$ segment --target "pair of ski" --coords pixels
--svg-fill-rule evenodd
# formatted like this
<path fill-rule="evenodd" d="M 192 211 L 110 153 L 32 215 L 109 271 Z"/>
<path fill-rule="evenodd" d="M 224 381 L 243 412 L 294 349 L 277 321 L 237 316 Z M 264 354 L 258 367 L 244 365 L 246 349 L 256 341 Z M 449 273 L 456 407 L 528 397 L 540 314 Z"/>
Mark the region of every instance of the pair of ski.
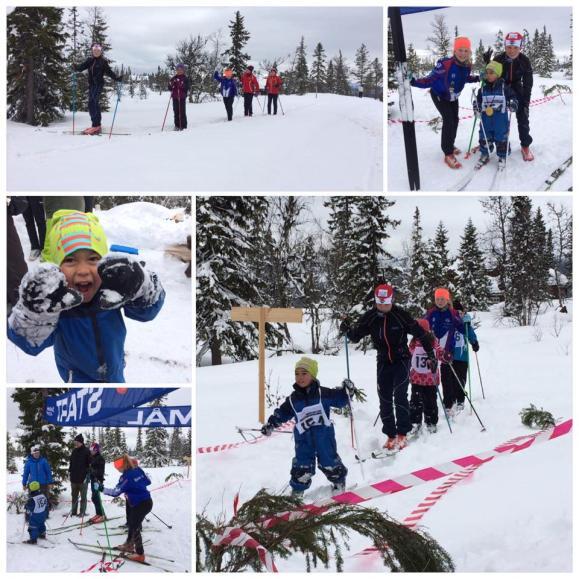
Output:
<path fill-rule="evenodd" d="M 95 523 L 89 520 L 82 522 L 69 525 L 52 528 L 47 531 L 47 534 L 53 535 L 60 534 L 72 531 L 78 529 L 85 528 L 99 523 Z M 109 521 L 122 518 L 122 516 L 117 516 L 106 519 Z"/>
<path fill-rule="evenodd" d="M 549 177 L 544 182 L 541 188 L 542 191 L 550 191 L 553 185 L 572 163 L 572 156 L 571 156 L 563 162 L 558 168 L 553 171 Z"/>
<path fill-rule="evenodd" d="M 471 170 L 457 183 L 451 188 L 448 190 L 455 191 L 464 191 L 475 177 L 476 177 L 481 169 L 485 166 L 489 164 L 490 157 L 486 157 L 483 159 L 479 159 Z M 506 164 L 499 164 L 497 166 L 488 191 L 494 191 L 500 189 L 500 183 L 506 167 Z"/>
<path fill-rule="evenodd" d="M 55 549 L 56 545 L 50 541 L 46 539 L 40 539 L 37 541 L 45 541 L 45 543 L 38 542 L 36 543 L 29 543 L 26 541 L 6 541 L 10 544 L 19 544 L 28 545 L 32 547 L 37 547 L 45 549 Z"/>

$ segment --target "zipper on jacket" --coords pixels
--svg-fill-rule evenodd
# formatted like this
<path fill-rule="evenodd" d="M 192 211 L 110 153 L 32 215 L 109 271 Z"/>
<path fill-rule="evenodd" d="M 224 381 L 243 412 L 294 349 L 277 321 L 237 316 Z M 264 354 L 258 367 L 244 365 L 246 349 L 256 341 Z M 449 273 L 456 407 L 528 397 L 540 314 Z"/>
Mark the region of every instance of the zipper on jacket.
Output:
<path fill-rule="evenodd" d="M 384 339 L 387 345 L 388 349 L 388 356 L 391 364 L 393 361 L 391 353 L 391 349 L 390 344 L 387 337 L 387 327 L 386 323 L 387 319 L 387 314 L 385 314 L 384 319 L 383 327 L 383 331 Z"/>

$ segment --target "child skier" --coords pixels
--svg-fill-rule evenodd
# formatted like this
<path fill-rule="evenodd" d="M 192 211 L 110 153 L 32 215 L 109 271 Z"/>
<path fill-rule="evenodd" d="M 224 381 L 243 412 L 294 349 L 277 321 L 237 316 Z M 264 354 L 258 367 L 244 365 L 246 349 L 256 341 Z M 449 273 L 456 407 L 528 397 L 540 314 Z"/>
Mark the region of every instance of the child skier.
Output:
<path fill-rule="evenodd" d="M 156 274 L 147 270 L 136 260 L 123 254 L 108 254 L 108 246 L 104 232 L 95 214 L 61 210 L 55 213 L 52 227 L 47 238 L 51 263 L 43 263 L 26 274 L 21 282 L 19 299 L 8 319 L 8 338 L 26 353 L 35 356 L 48 347 L 53 346 L 58 371 L 63 380 L 69 382 L 124 382 L 124 347 L 126 332 L 121 307 L 128 318 L 144 322 L 154 319 L 164 303 L 165 293 Z"/>
<path fill-rule="evenodd" d="M 270 436 L 275 427 L 293 418 L 297 420 L 294 428 L 295 454 L 292 463 L 290 485 L 292 489 L 292 496 L 301 497 L 311 484 L 311 480 L 315 473 L 316 459 L 319 468 L 333 485 L 332 489 L 335 494 L 345 490 L 345 481 L 348 470 L 342 462 L 337 452 L 334 427 L 329 417 L 331 407 L 342 408 L 349 404 L 347 390 L 352 393 L 356 391 L 351 381 L 344 381 L 342 387 L 333 389 L 322 387 L 317 379 L 318 365 L 316 361 L 303 356 L 295 365 L 295 382 L 293 386 L 294 391 L 279 408 L 275 410 L 261 430 L 265 436 Z"/>
<path fill-rule="evenodd" d="M 438 420 L 437 389 L 440 382 L 440 373 L 437 364 L 429 363 L 428 354 L 419 340 L 413 338 L 408 346 L 412 356 L 410 374 L 411 389 L 410 408 L 410 415 L 412 426 L 409 436 L 417 434 L 421 428 L 424 414 L 424 421 L 428 431 L 432 433 L 436 432 Z M 430 331 L 430 325 L 426 319 L 418 319 L 418 323 L 430 336 L 433 342 L 433 347 L 438 359 L 442 359 L 443 352 L 437 340 Z"/>
<path fill-rule="evenodd" d="M 476 165 L 479 168 L 488 163 L 493 146 L 496 146 L 497 154 L 499 161 L 499 167 L 504 168 L 508 152 L 509 129 L 510 129 L 508 111 L 516 112 L 518 105 L 515 92 L 505 84 L 505 80 L 501 78 L 502 70 L 502 64 L 491 60 L 486 66 L 485 82 L 478 92 L 477 97 L 473 105 L 474 112 L 480 115 L 479 143 L 480 147 L 480 157 Z"/>
<path fill-rule="evenodd" d="M 237 87 L 235 79 L 233 77 L 233 71 L 229 68 L 225 68 L 222 77 L 217 70 L 215 70 L 213 79 L 220 83 L 220 90 L 227 113 L 228 121 L 231 121 L 233 116 L 233 104 L 234 100 L 237 95 Z"/>
<path fill-rule="evenodd" d="M 184 64 L 176 64 L 176 74 L 171 79 L 169 83 L 169 89 L 171 93 L 173 103 L 174 121 L 174 130 L 179 131 L 187 128 L 186 101 L 190 85 L 189 80 L 185 75 L 185 68 Z"/>
<path fill-rule="evenodd" d="M 28 484 L 29 492 L 29 498 L 25 506 L 25 515 L 28 526 L 29 539 L 25 542 L 29 544 L 37 544 L 37 538 L 46 539 L 46 528 L 45 523 L 48 513 L 48 501 L 44 494 L 40 493 L 40 483 L 37 481 L 33 481 Z"/>

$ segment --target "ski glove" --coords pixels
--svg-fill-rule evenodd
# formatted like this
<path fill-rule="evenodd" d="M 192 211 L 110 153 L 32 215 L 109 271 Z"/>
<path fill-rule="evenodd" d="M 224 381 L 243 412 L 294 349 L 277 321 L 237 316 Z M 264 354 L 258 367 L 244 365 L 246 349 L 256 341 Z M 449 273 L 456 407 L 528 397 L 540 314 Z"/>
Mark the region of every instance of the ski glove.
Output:
<path fill-rule="evenodd" d="M 71 309 L 81 304 L 83 300 L 82 294 L 73 288 L 68 287 L 65 276 L 55 264 L 49 263 L 42 263 L 36 268 L 26 273 L 22 280 L 19 291 L 20 295 L 19 300 L 12 310 L 8 320 L 9 327 L 17 334 L 25 338 L 27 342 L 36 347 L 40 346 L 52 333 L 55 329 L 62 311 Z"/>
<path fill-rule="evenodd" d="M 267 423 L 263 425 L 261 429 L 261 433 L 265 436 L 271 436 L 272 433 L 274 429 L 274 427 L 272 424 L 268 423 Z"/>
<path fill-rule="evenodd" d="M 491 60 L 491 58 L 493 53 L 493 49 L 494 48 L 490 47 L 483 53 L 483 60 L 485 64 L 488 64 Z"/>
<path fill-rule="evenodd" d="M 479 351 L 480 347 L 478 342 L 474 342 L 473 344 L 472 342 L 472 348 L 475 353 Z"/>
<path fill-rule="evenodd" d="M 472 321 L 472 316 L 471 318 L 470 314 L 466 313 L 462 318 L 462 319 L 465 324 L 467 323 L 471 323 Z"/>
<path fill-rule="evenodd" d="M 432 352 L 430 355 L 429 353 L 426 363 L 431 373 L 436 373 L 438 366 L 438 362 L 434 353 Z"/>
<path fill-rule="evenodd" d="M 342 382 L 342 388 L 348 391 L 348 394 L 351 396 L 355 395 L 354 394 L 357 390 L 353 382 L 349 379 L 344 379 Z"/>
<path fill-rule="evenodd" d="M 518 103 L 516 99 L 512 99 L 507 103 L 507 107 L 509 111 L 514 112 L 516 113 L 518 109 Z"/>
<path fill-rule="evenodd" d="M 92 488 L 94 492 L 102 492 L 104 489 L 104 485 L 101 483 L 97 481 L 94 481 L 92 484 Z"/>

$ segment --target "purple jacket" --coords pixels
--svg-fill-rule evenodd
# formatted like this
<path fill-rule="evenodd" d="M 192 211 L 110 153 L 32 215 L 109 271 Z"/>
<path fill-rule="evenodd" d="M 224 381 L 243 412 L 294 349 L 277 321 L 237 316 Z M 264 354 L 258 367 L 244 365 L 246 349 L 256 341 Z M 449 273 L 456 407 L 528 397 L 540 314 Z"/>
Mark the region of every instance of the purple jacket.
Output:
<path fill-rule="evenodd" d="M 171 97 L 174 99 L 183 99 L 187 96 L 190 86 L 189 79 L 184 75 L 176 75 L 170 80 L 169 85 L 169 89 L 171 92 Z"/>

